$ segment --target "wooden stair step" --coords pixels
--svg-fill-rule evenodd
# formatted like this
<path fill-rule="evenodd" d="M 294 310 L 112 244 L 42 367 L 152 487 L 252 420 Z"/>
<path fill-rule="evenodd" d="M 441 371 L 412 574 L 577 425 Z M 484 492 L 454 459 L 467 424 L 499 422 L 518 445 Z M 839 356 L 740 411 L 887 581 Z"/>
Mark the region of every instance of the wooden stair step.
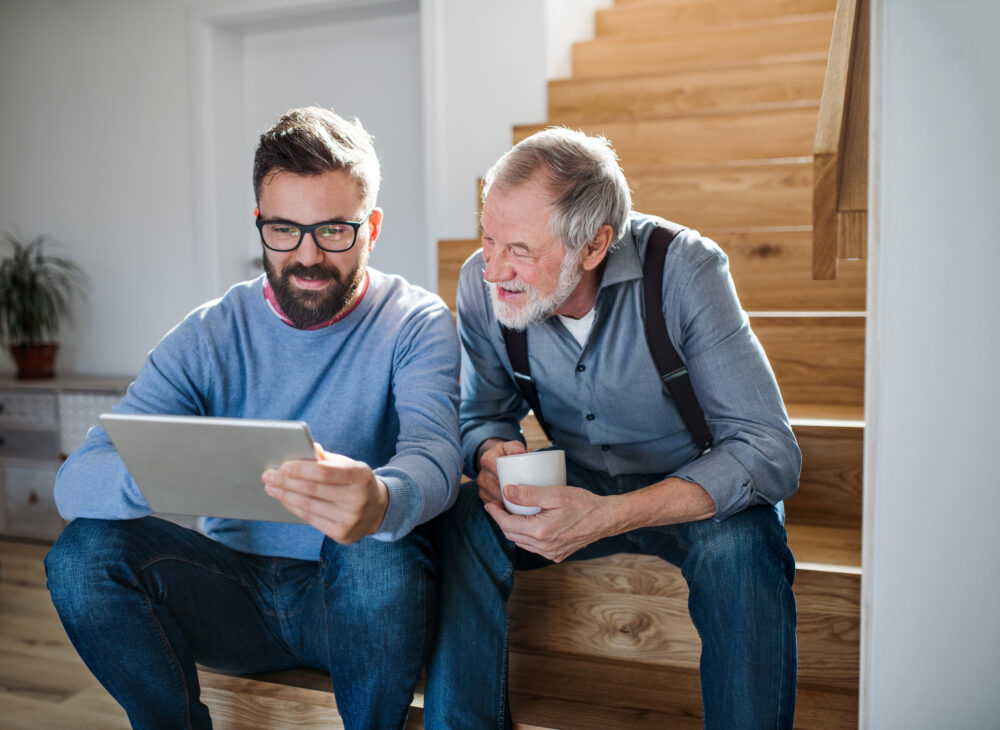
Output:
<path fill-rule="evenodd" d="M 852 261 L 841 262 L 837 280 L 817 281 L 812 278 L 812 235 L 810 227 L 790 230 L 723 230 L 701 229 L 702 233 L 717 242 L 729 258 L 731 272 L 743 307 L 749 311 L 863 311 L 865 306 L 865 290 L 866 268 L 864 262 Z M 481 247 L 479 238 L 442 240 L 438 242 L 438 292 L 454 312 L 458 278 L 461 266 L 467 258 Z M 685 218 L 668 213 L 665 217 L 684 223 Z"/>
<path fill-rule="evenodd" d="M 610 140 L 617 153 L 626 177 L 631 183 L 634 176 L 652 168 L 701 165 L 737 161 L 758 161 L 773 158 L 780 159 L 811 156 L 818 106 L 791 105 L 778 109 L 753 110 L 675 118 L 626 122 L 607 122 L 584 125 L 579 129 L 590 135 L 602 135 Z M 519 142 L 547 125 L 519 125 L 514 128 L 514 141 Z"/>
<path fill-rule="evenodd" d="M 597 10 L 595 16 L 595 32 L 597 37 L 655 37 L 658 32 L 675 32 L 750 21 L 758 21 L 785 17 L 834 12 L 837 0 L 755 0 L 751 2 L 733 2 L 729 0 L 695 0 L 687 3 L 637 3 Z"/>
<path fill-rule="evenodd" d="M 686 169 L 674 167 L 659 170 L 642 169 L 626 176 L 632 190 L 634 209 L 678 221 L 698 230 L 810 227 L 812 223 L 812 159 L 803 157 L 790 160 L 759 162 L 735 165 L 716 165 Z"/>
<path fill-rule="evenodd" d="M 700 640 L 687 612 L 688 588 L 679 569 L 653 556 L 626 554 L 585 561 L 563 563 L 537 571 L 518 572 L 510 604 L 511 651 L 532 654 L 552 654 L 623 660 L 643 665 L 697 668 L 700 654 Z M 858 675 L 858 650 L 860 611 L 860 571 L 831 566 L 816 568 L 801 556 L 794 587 L 798 608 L 799 683 L 846 691 L 856 690 Z M 800 536 L 810 528 L 798 527 Z"/>
<path fill-rule="evenodd" d="M 812 278 L 812 231 L 810 227 L 786 230 L 761 229 L 755 230 L 714 230 L 707 227 L 700 232 L 718 243 L 729 258 L 730 268 L 743 308 L 749 311 L 863 311 L 865 307 L 866 266 L 864 261 L 842 261 L 839 266 L 838 279 L 819 281 Z"/>
<path fill-rule="evenodd" d="M 756 61 L 794 56 L 825 59 L 828 54 L 833 25 L 833 13 L 823 13 L 803 17 L 736 24 L 680 33 L 663 33 L 651 38 L 603 38 L 573 43 L 572 75 L 577 78 L 588 77 L 639 75 L 738 62 Z"/>
<path fill-rule="evenodd" d="M 825 59 L 798 60 L 772 63 L 750 63 L 718 68 L 700 69 L 652 75 L 599 78 L 575 78 L 550 81 L 548 87 L 548 123 L 572 126 L 599 122 L 650 119 L 692 114 L 714 109 L 718 110 L 763 107 L 804 100 L 818 100 L 821 96 L 826 66 Z"/>
<path fill-rule="evenodd" d="M 846 422 L 836 425 L 816 425 L 793 422 L 793 428 L 803 456 L 799 488 L 795 494 L 785 502 L 786 519 L 789 524 L 805 524 L 839 528 L 853 528 L 860 534 L 863 507 L 862 488 L 864 427 Z"/>
<path fill-rule="evenodd" d="M 611 659 L 594 660 L 584 657 L 554 654 L 528 654 L 514 651 L 510 656 L 510 682 L 514 718 L 536 722 L 541 719 L 525 701 L 527 697 L 548 697 L 581 704 L 644 713 L 625 722 L 615 720 L 598 728 L 663 727 L 701 729 L 703 716 L 699 673 L 694 668 L 643 664 Z M 832 689 L 822 690 L 800 683 L 796 699 L 795 728 L 854 729 L 857 725 L 857 697 L 853 693 Z M 568 724 L 558 716 L 547 719 L 548 725 L 569 730 L 585 726 Z"/>
<path fill-rule="evenodd" d="M 785 402 L 818 402 L 854 406 L 864 405 L 864 391 L 865 317 L 848 314 L 841 316 L 779 316 L 755 315 L 751 314 L 751 325 L 769 358 Z"/>
<path fill-rule="evenodd" d="M 830 571 L 840 573 L 859 573 L 861 564 L 861 549 L 862 531 L 860 526 L 829 526 L 802 524 L 788 519 L 791 500 L 786 505 L 786 531 L 788 535 L 788 543 L 800 568 L 807 565 L 811 570 Z"/>

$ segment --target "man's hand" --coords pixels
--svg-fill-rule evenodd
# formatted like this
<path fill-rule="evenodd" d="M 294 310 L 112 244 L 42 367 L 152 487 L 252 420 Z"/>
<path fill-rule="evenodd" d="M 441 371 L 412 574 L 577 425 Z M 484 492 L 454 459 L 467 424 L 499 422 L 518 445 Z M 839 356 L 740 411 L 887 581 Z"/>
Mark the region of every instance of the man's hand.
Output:
<path fill-rule="evenodd" d="M 570 486 L 535 487 L 524 485 L 508 485 L 505 490 L 508 500 L 520 505 L 541 507 L 541 511 L 535 515 L 524 516 L 509 514 L 499 500 L 489 501 L 484 507 L 497 523 L 507 538 L 522 548 L 556 562 L 560 562 L 584 547 L 602 538 L 619 533 L 609 516 L 614 511 L 608 508 L 616 498 L 599 496 L 587 490 Z"/>
<path fill-rule="evenodd" d="M 280 468 L 266 471 L 262 476 L 267 493 L 280 501 L 288 510 L 338 543 L 346 544 L 353 543 L 376 531 L 383 520 L 388 504 L 388 493 L 385 485 L 376 478 L 371 468 L 365 463 L 325 451 L 316 443 L 317 462 L 296 460 L 285 462 Z"/>
<path fill-rule="evenodd" d="M 496 467 L 496 459 L 502 456 L 526 453 L 526 447 L 520 441 L 502 441 L 498 439 L 488 439 L 479 447 L 479 472 L 477 478 L 480 499 L 486 504 L 495 503 L 503 504 Z"/>

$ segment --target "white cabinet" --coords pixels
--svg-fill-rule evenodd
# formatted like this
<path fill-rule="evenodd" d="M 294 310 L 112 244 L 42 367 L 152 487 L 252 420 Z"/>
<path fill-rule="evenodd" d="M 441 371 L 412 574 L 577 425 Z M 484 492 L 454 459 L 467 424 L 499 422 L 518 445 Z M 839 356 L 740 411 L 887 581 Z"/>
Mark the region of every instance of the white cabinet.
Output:
<path fill-rule="evenodd" d="M 9 377 L 0 377 L 0 533 L 12 536 L 54 540 L 66 523 L 58 516 L 53 497 L 55 475 L 61 463 L 83 440 L 88 429 L 96 424 L 99 413 L 110 411 L 123 395 L 130 381 L 118 378 L 61 377 L 42 381 L 19 381 Z"/>

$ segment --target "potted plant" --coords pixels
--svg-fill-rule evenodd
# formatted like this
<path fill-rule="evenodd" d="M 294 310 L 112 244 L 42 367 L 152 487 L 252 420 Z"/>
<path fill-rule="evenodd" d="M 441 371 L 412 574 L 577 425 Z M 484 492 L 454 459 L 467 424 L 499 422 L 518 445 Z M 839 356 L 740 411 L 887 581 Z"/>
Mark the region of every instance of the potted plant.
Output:
<path fill-rule="evenodd" d="M 54 376 L 54 362 L 59 345 L 51 340 L 58 334 L 61 321 L 72 317 L 72 304 L 75 297 L 83 295 L 86 278 L 84 272 L 77 264 L 63 257 L 45 254 L 44 247 L 51 239 L 46 235 L 41 235 L 26 243 L 17 234 L 4 233 L 0 247 L 4 254 L 0 262 L 0 345 L 8 347 L 16 365 L 18 378 L 45 378 Z"/>

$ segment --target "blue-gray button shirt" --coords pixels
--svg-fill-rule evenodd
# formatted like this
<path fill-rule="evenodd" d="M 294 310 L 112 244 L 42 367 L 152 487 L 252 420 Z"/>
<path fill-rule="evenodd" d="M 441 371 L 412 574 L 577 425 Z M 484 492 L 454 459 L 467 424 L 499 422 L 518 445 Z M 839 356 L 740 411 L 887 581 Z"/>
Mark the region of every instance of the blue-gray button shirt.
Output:
<path fill-rule="evenodd" d="M 715 501 L 717 521 L 756 504 L 773 504 L 792 495 L 797 487 L 801 458 L 771 367 L 738 300 L 725 255 L 714 242 L 689 229 L 680 233 L 669 247 L 663 274 L 663 311 L 670 339 L 687 368 L 715 444 L 712 451 L 701 457 L 655 367 L 645 339 L 642 288 L 642 263 L 649 235 L 662 219 L 633 213 L 622 240 L 608 255 L 596 301 L 594 325 L 583 348 L 555 316 L 528 328 L 528 350 L 532 376 L 537 383 L 540 405 L 555 444 L 577 463 L 612 476 L 628 474 L 672 475 L 700 484 Z M 464 263 L 458 287 L 458 328 L 463 347 L 461 414 L 462 447 L 466 473 L 474 475 L 474 458 L 478 446 L 489 437 L 524 441 L 519 424 L 530 408 L 518 388 L 483 277 L 484 264 L 480 250 Z"/>

